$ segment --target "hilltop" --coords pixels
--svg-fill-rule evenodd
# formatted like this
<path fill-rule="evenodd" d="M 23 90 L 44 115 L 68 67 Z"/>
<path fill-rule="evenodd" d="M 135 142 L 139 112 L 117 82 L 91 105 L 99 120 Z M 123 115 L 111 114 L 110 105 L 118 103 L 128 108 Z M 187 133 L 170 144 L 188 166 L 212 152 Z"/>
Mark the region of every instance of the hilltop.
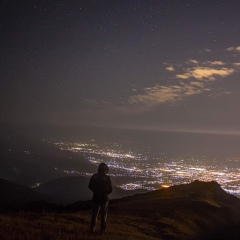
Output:
<path fill-rule="evenodd" d="M 189 184 L 178 185 L 172 187 L 151 192 L 123 199 L 120 201 L 112 204 L 113 211 L 123 218 L 127 216 L 136 216 L 140 217 L 153 228 L 155 232 L 153 235 L 159 236 L 165 239 L 238 239 L 240 231 L 240 199 L 225 192 L 217 182 L 204 182 L 196 181 Z"/>
<path fill-rule="evenodd" d="M 228 239 L 235 240 L 239 239 L 240 229 L 240 199 L 225 192 L 217 182 L 204 182 L 196 181 L 192 183 L 175 186 L 168 188 L 118 199 L 111 201 L 110 205 L 108 221 L 108 234 L 104 235 L 90 235 L 88 231 L 91 211 L 90 208 L 84 211 L 80 210 L 81 203 L 79 203 L 79 210 L 76 209 L 76 204 L 69 206 L 68 211 L 64 210 L 60 213 L 54 212 L 35 212 L 2 213 L 0 217 L 0 238 L 3 239 L 72 239 L 136 239 L 165 239 L 169 240 L 190 239 L 194 240 L 215 239 Z"/>

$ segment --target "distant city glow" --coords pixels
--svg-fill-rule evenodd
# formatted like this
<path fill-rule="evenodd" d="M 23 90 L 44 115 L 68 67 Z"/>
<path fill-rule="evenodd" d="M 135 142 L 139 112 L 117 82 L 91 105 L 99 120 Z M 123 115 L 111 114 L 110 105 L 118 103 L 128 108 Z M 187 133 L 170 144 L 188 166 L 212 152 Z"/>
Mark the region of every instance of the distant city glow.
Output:
<path fill-rule="evenodd" d="M 126 152 L 122 150 L 121 145 L 116 145 L 112 146 L 110 143 L 107 147 L 101 147 L 97 144 L 79 143 L 53 143 L 62 150 L 65 150 L 80 153 L 90 162 L 95 165 L 97 165 L 102 162 L 106 162 L 111 170 L 110 172 L 112 176 L 125 177 L 131 177 L 131 182 L 118 185 L 118 187 L 128 190 L 141 189 L 153 190 L 161 188 L 165 188 L 174 185 L 190 183 L 195 180 L 206 181 L 215 181 L 219 183 L 223 189 L 232 194 L 240 197 L 240 168 L 235 166 L 240 166 L 240 158 L 227 158 L 224 164 L 217 163 L 216 159 L 206 160 L 206 156 L 200 157 L 196 156 L 192 157 L 188 157 L 180 156 L 175 159 L 169 159 L 165 157 L 163 153 L 159 153 L 159 157 L 151 161 L 150 157 L 146 154 L 135 153 L 131 151 Z M 74 171 L 64 170 L 65 173 L 72 174 L 79 174 L 89 176 L 91 173 L 82 173 Z M 134 179 L 138 177 L 138 181 Z"/>

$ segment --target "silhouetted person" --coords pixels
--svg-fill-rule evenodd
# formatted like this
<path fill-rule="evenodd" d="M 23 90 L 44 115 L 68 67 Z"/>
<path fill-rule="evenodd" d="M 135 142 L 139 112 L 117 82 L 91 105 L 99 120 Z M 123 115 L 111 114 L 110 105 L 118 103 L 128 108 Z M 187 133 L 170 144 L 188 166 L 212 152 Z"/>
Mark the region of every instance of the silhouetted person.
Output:
<path fill-rule="evenodd" d="M 98 168 L 98 173 L 94 174 L 91 178 L 88 186 L 93 192 L 93 199 L 92 197 L 93 203 L 92 216 L 90 230 L 91 232 L 95 232 L 97 218 L 100 208 L 101 216 L 101 232 L 104 233 L 106 232 L 106 225 L 107 213 L 109 204 L 109 200 L 108 196 L 112 191 L 112 185 L 111 178 L 107 175 L 106 175 L 108 171 L 108 167 L 105 163 L 101 163 Z"/>

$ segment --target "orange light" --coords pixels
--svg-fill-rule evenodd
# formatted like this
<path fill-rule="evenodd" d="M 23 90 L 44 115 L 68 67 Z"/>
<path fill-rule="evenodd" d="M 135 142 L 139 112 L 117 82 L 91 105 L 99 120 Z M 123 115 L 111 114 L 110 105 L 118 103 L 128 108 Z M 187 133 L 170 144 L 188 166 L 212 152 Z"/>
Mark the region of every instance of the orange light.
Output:
<path fill-rule="evenodd" d="M 165 185 L 160 185 L 164 188 L 169 188 L 171 186 L 167 185 L 163 184 Z"/>

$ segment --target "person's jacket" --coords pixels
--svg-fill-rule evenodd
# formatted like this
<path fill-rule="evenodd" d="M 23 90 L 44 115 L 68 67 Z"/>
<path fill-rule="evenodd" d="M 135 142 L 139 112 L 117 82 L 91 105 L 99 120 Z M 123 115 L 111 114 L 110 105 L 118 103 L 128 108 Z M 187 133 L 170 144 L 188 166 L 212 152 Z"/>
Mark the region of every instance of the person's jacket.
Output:
<path fill-rule="evenodd" d="M 93 196 L 92 200 L 96 202 L 106 202 L 109 200 L 108 195 L 109 194 L 112 192 L 112 185 L 111 178 L 105 174 L 103 173 L 96 173 L 91 177 L 88 188 L 93 191 Z"/>

